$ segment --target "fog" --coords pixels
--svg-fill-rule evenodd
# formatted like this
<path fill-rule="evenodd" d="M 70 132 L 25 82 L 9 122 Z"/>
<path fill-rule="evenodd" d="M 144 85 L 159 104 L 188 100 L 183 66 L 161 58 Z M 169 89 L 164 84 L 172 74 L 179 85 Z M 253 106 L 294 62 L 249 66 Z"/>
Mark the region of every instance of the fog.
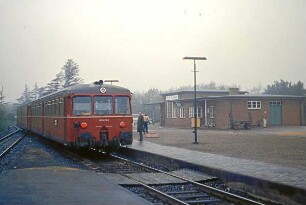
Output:
<path fill-rule="evenodd" d="M 197 1 L 189 0 L 172 1 L 158 0 L 151 1 L 135 0 L 124 1 L 112 0 L 107 1 L 99 0 L 0 0 L 0 86 L 3 85 L 5 101 L 13 101 L 20 96 L 26 83 L 32 89 L 36 81 L 40 87 L 45 85 L 53 79 L 63 66 L 68 58 L 73 59 L 80 66 L 80 76 L 86 82 L 92 82 L 101 79 L 116 79 L 120 81 L 118 85 L 127 87 L 134 91 L 142 91 L 152 88 L 165 89 L 193 84 L 193 61 L 183 60 L 184 56 L 204 56 L 207 60 L 197 62 L 197 83 L 203 83 L 216 82 L 217 84 L 238 85 L 244 90 L 249 89 L 260 84 L 264 87 L 276 80 L 282 79 L 293 82 L 301 81 L 306 84 L 306 54 L 306 0 L 268 0 L 201 0 Z"/>

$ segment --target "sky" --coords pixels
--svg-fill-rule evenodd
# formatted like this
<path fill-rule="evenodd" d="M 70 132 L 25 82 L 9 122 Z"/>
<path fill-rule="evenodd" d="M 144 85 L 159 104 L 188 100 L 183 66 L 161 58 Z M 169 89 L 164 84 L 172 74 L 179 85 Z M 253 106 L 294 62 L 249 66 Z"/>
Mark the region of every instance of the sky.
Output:
<path fill-rule="evenodd" d="M 244 91 L 260 85 L 264 88 L 277 80 L 283 79 L 294 83 L 301 81 L 306 85 L 306 0 L 165 0 L 0 0 L 0 85 L 3 89 L 6 102 L 14 102 L 24 90 L 26 84 L 31 90 L 36 82 L 40 88 L 50 82 L 61 69 L 68 59 L 73 59 L 79 66 L 79 73 L 84 82 L 90 83 L 100 79 L 115 79 L 120 81 L 116 84 L 128 88 L 133 92 L 138 91 L 142 92 L 152 88 L 163 90 L 193 84 L 193 61 L 182 59 L 186 56 L 206 57 L 207 61 L 197 61 L 197 83 L 208 83 L 212 81 L 218 84 L 239 86 Z"/>

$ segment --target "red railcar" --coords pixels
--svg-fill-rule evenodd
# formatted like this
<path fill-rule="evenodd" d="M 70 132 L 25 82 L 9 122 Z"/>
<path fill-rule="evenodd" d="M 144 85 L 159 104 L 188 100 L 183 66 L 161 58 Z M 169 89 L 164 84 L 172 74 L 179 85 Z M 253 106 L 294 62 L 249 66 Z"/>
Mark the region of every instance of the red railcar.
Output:
<path fill-rule="evenodd" d="M 72 147 L 84 147 L 102 149 L 117 147 L 121 145 L 128 145 L 132 144 L 132 124 L 133 124 L 131 108 L 131 92 L 125 88 L 117 86 L 104 84 L 100 81 L 92 84 L 81 84 L 69 87 L 57 92 L 41 98 L 27 104 L 22 105 L 17 108 L 17 125 L 23 129 L 30 130 L 47 138 Z"/>

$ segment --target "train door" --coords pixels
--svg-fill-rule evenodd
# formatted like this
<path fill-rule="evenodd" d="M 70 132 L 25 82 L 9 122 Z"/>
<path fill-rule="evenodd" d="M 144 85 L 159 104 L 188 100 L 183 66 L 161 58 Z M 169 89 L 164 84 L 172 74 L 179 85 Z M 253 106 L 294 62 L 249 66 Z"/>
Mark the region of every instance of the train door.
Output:
<path fill-rule="evenodd" d="M 274 125 L 276 126 L 281 125 L 282 119 L 282 103 L 279 101 L 272 101 L 274 102 L 269 102 L 269 124 L 273 126 Z"/>

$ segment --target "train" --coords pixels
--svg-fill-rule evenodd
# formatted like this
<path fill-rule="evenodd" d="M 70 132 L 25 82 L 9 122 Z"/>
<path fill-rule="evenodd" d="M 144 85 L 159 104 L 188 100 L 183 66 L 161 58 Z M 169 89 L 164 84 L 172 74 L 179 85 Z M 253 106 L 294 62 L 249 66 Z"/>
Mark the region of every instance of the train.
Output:
<path fill-rule="evenodd" d="M 61 90 L 45 96 L 36 100 L 21 105 L 17 107 L 17 126 L 25 130 L 33 132 L 51 140 L 70 147 L 78 149 L 85 148 L 104 151 L 108 151 L 132 144 L 133 140 L 133 122 L 131 106 L 131 102 L 132 94 L 129 89 L 114 85 L 106 84 L 102 80 L 89 84 L 80 84 L 65 88 Z"/>

